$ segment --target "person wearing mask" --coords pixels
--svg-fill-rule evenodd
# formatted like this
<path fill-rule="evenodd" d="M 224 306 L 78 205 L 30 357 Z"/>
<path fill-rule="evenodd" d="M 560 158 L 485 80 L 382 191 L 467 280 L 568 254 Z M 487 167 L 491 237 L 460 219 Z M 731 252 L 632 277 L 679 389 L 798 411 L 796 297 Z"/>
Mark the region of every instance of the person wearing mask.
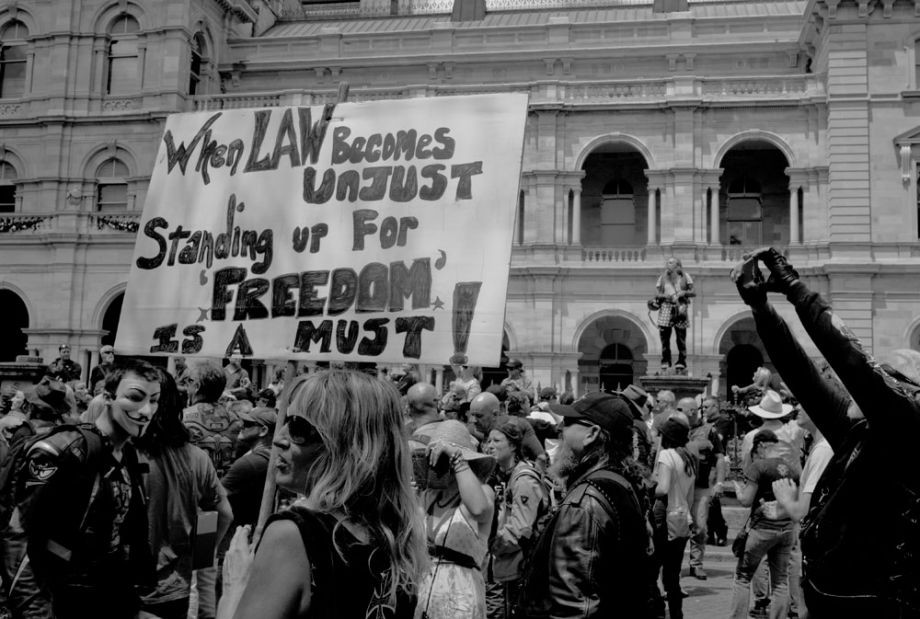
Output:
<path fill-rule="evenodd" d="M 496 532 L 491 543 L 491 573 L 494 580 L 501 588 L 501 609 L 490 615 L 497 619 L 511 619 L 519 594 L 522 565 L 525 553 L 532 547 L 534 530 L 537 519 L 549 510 L 549 496 L 541 474 L 523 458 L 523 442 L 524 434 L 519 425 L 508 420 L 491 429 L 484 452 L 496 459 L 496 473 L 501 491 L 496 498 L 498 515 Z"/>
<path fill-rule="evenodd" d="M 141 606 L 138 590 L 155 584 L 154 564 L 148 544 L 147 505 L 141 466 L 132 442 L 142 436 L 157 410 L 160 393 L 160 374 L 146 362 L 124 359 L 107 375 L 105 386 L 106 408 L 93 426 L 60 426 L 32 445 L 26 455 L 24 490 L 17 503 L 16 509 L 27 538 L 29 562 L 37 580 L 50 597 L 50 612 L 58 619 L 93 617 L 105 619 L 132 619 Z"/>
<path fill-rule="evenodd" d="M 139 450 L 148 460 L 150 467 L 147 482 L 149 538 L 151 551 L 156 560 L 157 587 L 142 597 L 142 610 L 162 619 L 184 619 L 188 615 L 199 512 L 217 512 L 216 539 L 221 539 L 229 528 L 234 515 L 208 455 L 190 442 L 189 432 L 182 422 L 183 403 L 174 379 L 164 370 L 159 369 L 161 391 L 158 410 L 146 433 L 136 442 Z M 204 543 L 205 535 L 202 531 L 197 544 Z M 211 556 L 216 551 L 212 544 L 208 551 Z"/>
<path fill-rule="evenodd" d="M 746 543 L 737 564 L 733 588 L 731 619 L 747 619 L 749 613 L 751 582 L 762 560 L 766 557 L 769 569 L 771 591 L 769 607 L 769 619 L 786 619 L 789 603 L 788 571 L 791 552 L 794 543 L 793 524 L 789 514 L 779 506 L 773 491 L 773 482 L 784 478 L 799 480 L 800 469 L 796 469 L 784 459 L 782 452 L 776 449 L 779 441 L 772 429 L 763 429 L 754 436 L 751 462 L 745 472 L 745 484 L 735 481 L 736 495 L 743 506 L 751 508 Z"/>
<path fill-rule="evenodd" d="M 662 582 L 665 592 L 670 619 L 683 619 L 682 606 L 683 596 L 680 586 L 680 572 L 684 551 L 691 534 L 691 511 L 698 468 L 698 459 L 687 447 L 691 428 L 682 419 L 674 417 L 664 422 L 661 427 L 661 448 L 656 461 L 655 476 L 657 480 L 655 491 L 656 500 L 653 509 L 655 525 L 655 557 L 657 564 L 661 566 Z"/>
<path fill-rule="evenodd" d="M 289 386 L 291 403 L 275 445 L 279 451 L 274 476 L 279 487 L 306 497 L 269 519 L 254 555 L 248 526 L 236 530 L 224 563 L 224 591 L 218 614 L 219 619 L 288 619 L 314 617 L 406 617 L 411 614 L 420 581 L 428 566 L 421 510 L 411 484 L 412 468 L 403 426 L 401 397 L 392 384 L 354 370 L 328 370 L 295 378 Z"/>

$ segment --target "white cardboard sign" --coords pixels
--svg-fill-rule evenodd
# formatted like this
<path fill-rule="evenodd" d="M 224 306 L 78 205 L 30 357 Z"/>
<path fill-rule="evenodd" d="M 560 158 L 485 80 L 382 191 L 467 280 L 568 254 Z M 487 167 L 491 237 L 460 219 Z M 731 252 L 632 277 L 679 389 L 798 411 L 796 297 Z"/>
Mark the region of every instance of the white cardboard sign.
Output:
<path fill-rule="evenodd" d="M 168 119 L 143 212 L 117 337 L 117 350 L 126 354 L 176 354 L 222 358 L 235 353 L 254 358 L 498 365 L 528 98 L 523 93 L 384 101 L 323 106 L 217 111 L 174 115 Z"/>

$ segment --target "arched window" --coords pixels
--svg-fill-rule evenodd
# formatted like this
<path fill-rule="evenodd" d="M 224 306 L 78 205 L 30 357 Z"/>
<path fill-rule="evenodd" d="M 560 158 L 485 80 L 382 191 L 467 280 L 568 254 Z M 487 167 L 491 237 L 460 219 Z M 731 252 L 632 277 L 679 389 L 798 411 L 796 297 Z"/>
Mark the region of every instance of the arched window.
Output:
<path fill-rule="evenodd" d="M 205 41 L 203 35 L 199 31 L 192 39 L 190 49 L 190 72 L 188 92 L 189 95 L 195 95 L 203 92 L 203 84 L 204 70 L 206 66 L 204 59 L 206 55 Z"/>
<path fill-rule="evenodd" d="M 635 245 L 635 237 L 636 211 L 632 186 L 623 179 L 609 181 L 603 190 L 601 198 L 601 239 L 604 246 L 613 247 Z"/>
<path fill-rule="evenodd" d="M 726 219 L 728 230 L 728 244 L 748 246 L 760 246 L 763 241 L 762 226 L 763 222 L 762 207 L 762 190 L 759 182 L 746 176 L 739 176 L 730 183 L 727 194 L 727 206 Z"/>
<path fill-rule="evenodd" d="M 96 207 L 99 212 L 114 212 L 127 210 L 128 200 L 128 188 L 126 179 L 129 174 L 128 168 L 122 161 L 113 157 L 102 163 L 97 170 L 97 192 Z"/>
<path fill-rule="evenodd" d="M 6 24 L 0 32 L 0 98 L 17 98 L 25 95 L 26 69 L 25 41 L 29 34 L 26 25 L 17 19 Z"/>
<path fill-rule="evenodd" d="M 6 161 L 0 161 L 0 212 L 7 213 L 15 212 L 17 187 L 16 185 L 17 175 L 15 168 Z"/>
<path fill-rule="evenodd" d="M 112 37 L 108 47 L 108 65 L 107 94 L 125 94 L 134 93 L 139 90 L 138 43 L 136 34 L 140 28 L 136 19 L 130 15 L 124 14 L 115 19 L 110 26 L 108 34 Z"/>

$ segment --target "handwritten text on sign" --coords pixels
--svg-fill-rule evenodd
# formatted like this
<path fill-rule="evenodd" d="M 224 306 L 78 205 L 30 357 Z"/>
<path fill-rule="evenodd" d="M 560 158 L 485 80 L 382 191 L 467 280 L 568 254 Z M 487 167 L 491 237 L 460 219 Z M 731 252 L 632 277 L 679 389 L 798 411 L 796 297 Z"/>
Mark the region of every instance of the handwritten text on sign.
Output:
<path fill-rule="evenodd" d="M 494 365 L 499 357 L 526 108 L 525 95 L 490 95 L 311 107 L 241 110 L 175 115 L 168 120 L 145 205 L 118 335 L 117 347 L 127 353 L 227 356 L 234 352 L 258 358 L 448 362 Z"/>

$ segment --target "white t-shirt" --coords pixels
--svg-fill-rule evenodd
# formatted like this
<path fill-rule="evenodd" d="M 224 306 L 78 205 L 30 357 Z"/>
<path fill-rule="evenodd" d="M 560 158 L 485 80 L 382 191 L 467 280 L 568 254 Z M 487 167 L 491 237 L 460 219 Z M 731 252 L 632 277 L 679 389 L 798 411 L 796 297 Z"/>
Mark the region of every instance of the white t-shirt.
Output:
<path fill-rule="evenodd" d="M 800 481 L 800 493 L 809 493 L 813 494 L 817 484 L 826 467 L 833 457 L 833 451 L 827 440 L 823 436 L 821 439 L 814 443 L 804 465 Z"/>
<path fill-rule="evenodd" d="M 668 510 L 672 512 L 675 508 L 684 507 L 689 511 L 688 497 L 694 486 L 695 477 L 687 473 L 684 461 L 676 450 L 671 448 L 660 450 L 656 462 L 656 477 L 660 477 L 660 467 L 667 465 L 670 469 L 670 483 L 668 493 Z"/>

